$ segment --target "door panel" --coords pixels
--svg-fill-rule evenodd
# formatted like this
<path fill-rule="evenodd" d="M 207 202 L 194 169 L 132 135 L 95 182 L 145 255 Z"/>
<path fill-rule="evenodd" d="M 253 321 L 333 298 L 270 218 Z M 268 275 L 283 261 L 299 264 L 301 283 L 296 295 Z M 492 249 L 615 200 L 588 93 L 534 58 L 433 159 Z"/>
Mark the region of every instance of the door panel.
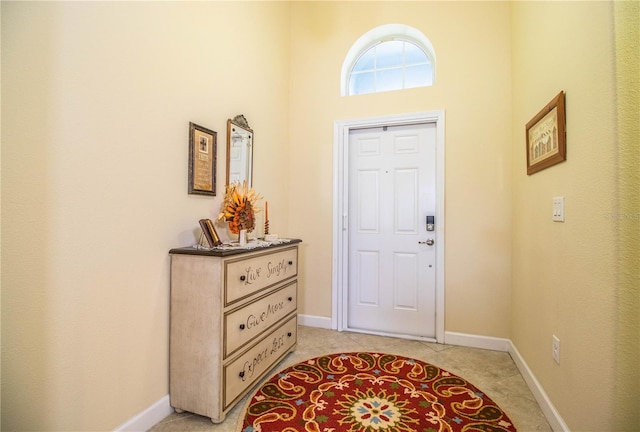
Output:
<path fill-rule="evenodd" d="M 436 131 L 435 123 L 404 126 L 351 130 L 349 138 L 349 188 L 348 253 L 349 257 L 347 322 L 350 329 L 428 337 L 435 337 L 435 247 L 417 243 L 436 236 L 426 232 L 425 217 L 435 214 L 435 153 Z"/>
<path fill-rule="evenodd" d="M 417 277 L 418 273 L 418 258 L 416 254 L 400 253 L 396 253 L 394 257 L 394 286 L 396 290 L 394 301 L 394 305 L 395 309 L 401 309 L 413 311 L 418 311 L 418 294 L 419 290 Z"/>
<path fill-rule="evenodd" d="M 357 228 L 359 232 L 379 233 L 379 172 L 372 170 L 362 170 L 357 173 L 357 187 L 359 191 L 358 201 L 356 209 L 357 211 Z"/>
<path fill-rule="evenodd" d="M 357 276 L 358 283 L 358 288 L 357 295 L 355 299 L 359 305 L 379 306 L 380 301 L 379 296 L 379 280 L 377 276 L 379 272 L 379 253 L 371 251 L 359 251 L 357 255 L 357 263 L 356 268 L 359 273 Z"/>
<path fill-rule="evenodd" d="M 395 234 L 418 234 L 417 218 L 418 214 L 417 204 L 418 202 L 418 179 L 419 173 L 417 169 L 413 168 L 409 169 L 397 169 L 394 176 L 395 180 L 393 194 L 395 214 Z"/>

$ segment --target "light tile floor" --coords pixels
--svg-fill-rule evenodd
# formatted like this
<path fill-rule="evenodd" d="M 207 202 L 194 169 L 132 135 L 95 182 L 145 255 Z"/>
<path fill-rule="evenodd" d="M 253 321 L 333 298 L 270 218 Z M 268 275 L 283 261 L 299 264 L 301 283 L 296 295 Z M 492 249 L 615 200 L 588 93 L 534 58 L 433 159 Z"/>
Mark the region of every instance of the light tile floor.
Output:
<path fill-rule="evenodd" d="M 433 364 L 468 380 L 490 397 L 506 412 L 520 432 L 552 430 L 520 373 L 508 353 L 495 351 L 369 335 L 350 332 L 342 332 L 302 326 L 298 326 L 298 347 L 274 368 L 273 373 L 297 362 L 325 354 L 339 352 L 364 351 L 384 352 L 411 357 Z M 185 412 L 181 414 L 173 413 L 151 428 L 149 432 L 197 431 L 236 432 L 248 395 L 228 413 L 224 422 L 215 425 L 208 418 Z"/>

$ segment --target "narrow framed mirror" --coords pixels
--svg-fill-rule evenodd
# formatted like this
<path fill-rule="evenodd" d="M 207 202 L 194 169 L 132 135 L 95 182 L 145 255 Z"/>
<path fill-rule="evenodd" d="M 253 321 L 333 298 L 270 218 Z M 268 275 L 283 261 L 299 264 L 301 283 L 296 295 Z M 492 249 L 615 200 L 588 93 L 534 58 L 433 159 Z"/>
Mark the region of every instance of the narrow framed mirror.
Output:
<path fill-rule="evenodd" d="M 242 182 L 246 180 L 249 187 L 252 187 L 253 155 L 253 131 L 250 127 L 246 119 L 243 115 L 237 115 L 233 119 L 229 119 L 227 123 L 227 166 L 226 175 L 227 185 L 234 182 Z"/>

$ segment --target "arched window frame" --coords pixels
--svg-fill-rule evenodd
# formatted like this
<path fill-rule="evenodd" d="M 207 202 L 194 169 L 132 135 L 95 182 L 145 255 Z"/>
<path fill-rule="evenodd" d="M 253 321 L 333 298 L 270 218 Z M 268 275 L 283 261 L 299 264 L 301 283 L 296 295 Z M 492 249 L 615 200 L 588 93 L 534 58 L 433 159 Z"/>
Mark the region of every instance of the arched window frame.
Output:
<path fill-rule="evenodd" d="M 401 24 L 387 24 L 373 29 L 361 36 L 352 46 L 346 56 L 342 66 L 341 75 L 341 96 L 349 96 L 349 83 L 351 73 L 360 56 L 374 46 L 382 42 L 393 40 L 404 40 L 414 44 L 423 50 L 431 61 L 433 82 L 435 83 L 436 77 L 436 59 L 435 52 L 431 43 L 427 37 L 420 31 L 412 27 Z"/>

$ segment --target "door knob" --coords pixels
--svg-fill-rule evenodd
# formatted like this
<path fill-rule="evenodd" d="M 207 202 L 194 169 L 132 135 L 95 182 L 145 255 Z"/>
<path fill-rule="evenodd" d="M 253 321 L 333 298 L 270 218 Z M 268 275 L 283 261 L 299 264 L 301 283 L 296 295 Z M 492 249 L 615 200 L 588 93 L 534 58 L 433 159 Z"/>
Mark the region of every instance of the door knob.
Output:
<path fill-rule="evenodd" d="M 425 241 L 419 241 L 418 244 L 425 244 L 430 246 L 434 244 L 434 240 L 432 239 L 428 239 Z"/>

